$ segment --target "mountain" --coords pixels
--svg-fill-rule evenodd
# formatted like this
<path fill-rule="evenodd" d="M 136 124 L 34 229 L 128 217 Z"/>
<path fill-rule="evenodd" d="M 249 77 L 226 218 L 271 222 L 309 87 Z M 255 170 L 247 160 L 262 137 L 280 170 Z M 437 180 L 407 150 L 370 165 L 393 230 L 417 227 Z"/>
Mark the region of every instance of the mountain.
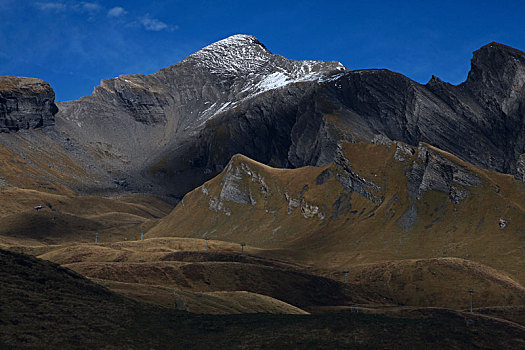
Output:
<path fill-rule="evenodd" d="M 282 347 L 294 343 L 305 348 L 326 347 L 420 348 L 429 343 L 448 348 L 523 348 L 523 309 L 525 302 L 525 53 L 494 42 L 474 52 L 467 81 L 455 86 L 434 77 L 424 86 L 388 69 L 350 70 L 337 62 L 293 61 L 272 53 L 259 41 L 250 35 L 236 35 L 207 46 L 178 63 L 150 75 L 125 75 L 101 81 L 90 96 L 67 102 L 56 102 L 50 85 L 35 78 L 0 77 L 0 248 L 0 271 L 0 347 L 87 347 L 166 348 L 174 345 L 184 348 Z M 289 313 L 295 315 L 195 315 L 190 313 Z M 471 289 L 474 293 L 475 313 L 465 313 Z M 48 262 L 17 253 L 32 254 Z"/>
<path fill-rule="evenodd" d="M 66 180 L 67 186 L 84 193 L 137 191 L 161 195 L 176 202 L 185 194 L 221 172 L 235 153 L 242 153 L 255 160 L 271 166 L 285 168 L 327 164 L 334 159 L 338 141 L 369 142 L 382 135 L 415 146 L 424 142 L 449 152 L 476 166 L 512 175 L 522 180 L 525 175 L 524 100 L 525 53 L 500 44 L 491 43 L 474 52 L 469 75 L 464 83 L 454 86 L 433 77 L 426 85 L 419 84 L 400 74 L 380 69 L 351 71 L 336 62 L 294 61 L 272 53 L 253 36 L 236 35 L 210 45 L 176 64 L 151 75 L 126 75 L 103 81 L 91 95 L 75 101 L 57 103 L 59 111 L 54 118 L 55 125 L 42 128 L 43 135 L 25 133 L 33 147 L 50 142 L 88 174 L 82 185 Z M 5 135 L 0 134 L 0 141 L 12 149 L 14 143 L 7 143 Z"/>
<path fill-rule="evenodd" d="M 271 54 L 254 37 L 235 36 L 212 45 L 192 55 L 180 63 L 148 77 L 133 76 L 104 81 L 91 98 L 72 103 L 70 110 L 64 104 L 61 116 L 88 123 L 89 115 L 76 107 L 89 103 L 109 105 L 126 112 L 126 128 L 109 126 L 103 130 L 133 130 L 133 135 L 103 137 L 102 143 L 117 144 L 117 149 L 132 149 L 138 163 L 143 152 L 127 144 L 118 148 L 118 139 L 144 148 L 149 161 L 138 167 L 148 172 L 174 195 L 179 196 L 220 172 L 234 154 L 241 152 L 250 158 L 272 166 L 293 168 L 308 165 L 323 165 L 333 160 L 338 140 L 370 141 L 381 135 L 413 145 L 426 142 L 451 153 L 477 166 L 519 176 L 523 175 L 524 131 L 523 108 L 525 55 L 521 52 L 496 43 L 487 45 L 474 53 L 471 71 L 465 83 L 453 86 L 434 78 L 426 85 L 419 84 L 399 74 L 384 70 L 349 71 L 336 63 L 293 62 Z M 132 119 L 149 125 L 165 119 L 163 139 L 151 134 L 144 135 L 129 126 Z M 162 107 L 162 111 L 149 111 L 146 118 L 140 107 L 150 92 L 161 102 L 151 101 L 150 106 Z M 90 138 L 100 133 L 91 131 L 101 128 L 85 126 Z M 95 116 L 98 107 L 85 109 Z M 156 140 L 153 149 L 143 143 Z M 175 108 L 166 113 L 168 105 Z M 130 95 L 129 90 L 137 91 Z"/>
<path fill-rule="evenodd" d="M 292 61 L 271 53 L 254 36 L 236 35 L 213 44 L 191 55 L 183 61 L 149 76 L 137 75 L 126 75 L 104 81 L 94 90 L 93 95 L 73 102 L 59 103 L 60 112 L 57 116 L 57 127 L 70 135 L 80 143 L 99 153 L 103 161 L 133 177 L 151 177 L 162 184 L 179 197 L 215 173 L 228 160 L 218 159 L 212 164 L 196 164 L 200 149 L 195 156 L 193 149 L 199 142 L 199 133 L 210 122 L 221 118 L 225 111 L 238 108 L 244 100 L 251 100 L 269 91 L 293 83 L 321 80 L 331 72 L 345 70 L 341 64 L 334 62 L 306 61 Z M 238 135 L 241 139 L 238 146 L 243 146 L 257 131 L 252 128 L 245 131 L 252 134 Z M 269 131 L 260 143 L 264 143 L 273 137 Z M 170 174 L 173 166 L 177 166 L 176 175 Z M 127 180 L 131 186 L 142 186 L 135 182 Z M 281 127 L 276 125 L 274 131 Z"/>
<path fill-rule="evenodd" d="M 332 271 L 342 270 L 355 265 L 402 259 L 418 259 L 454 257 L 477 261 L 510 274 L 519 283 L 525 283 L 525 234 L 525 188 L 521 182 L 508 175 L 478 168 L 448 153 L 423 143 L 416 147 L 383 138 L 374 143 L 340 143 L 335 161 L 321 167 L 306 167 L 295 169 L 275 169 L 240 155 L 235 156 L 221 174 L 186 195 L 173 211 L 147 232 L 147 237 L 203 237 L 250 244 L 257 247 L 275 249 L 274 253 L 300 263 Z"/>

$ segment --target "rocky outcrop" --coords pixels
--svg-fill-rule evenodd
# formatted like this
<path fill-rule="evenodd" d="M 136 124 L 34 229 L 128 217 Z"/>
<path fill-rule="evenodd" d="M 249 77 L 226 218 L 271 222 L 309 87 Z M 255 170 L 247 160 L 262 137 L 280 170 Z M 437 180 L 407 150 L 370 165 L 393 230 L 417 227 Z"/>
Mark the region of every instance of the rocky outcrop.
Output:
<path fill-rule="evenodd" d="M 325 211 L 319 206 L 315 204 L 308 202 L 304 197 L 305 194 L 309 189 L 308 185 L 305 185 L 296 197 L 285 192 L 284 197 L 288 205 L 287 210 L 288 215 L 292 214 L 298 208 L 300 208 L 300 212 L 303 217 L 307 219 L 317 216 L 318 220 L 323 220 L 326 216 Z"/>
<path fill-rule="evenodd" d="M 475 52 L 471 62 L 471 68 L 467 80 L 462 86 L 468 88 L 476 98 L 480 105 L 484 105 L 488 109 L 494 112 L 502 112 L 509 117 L 514 116 L 524 112 L 525 66 L 525 55 L 522 51 L 500 44 L 494 42 L 484 46 Z"/>
<path fill-rule="evenodd" d="M 371 135 L 384 135 L 393 140 L 399 140 L 415 146 L 420 142 L 425 142 L 447 151 L 477 166 L 506 173 L 516 174 L 516 160 L 525 151 L 525 53 L 500 44 L 492 43 L 474 52 L 471 71 L 466 82 L 457 86 L 446 83 L 434 77 L 425 85 L 421 85 L 399 74 L 384 70 L 369 70 L 345 72 L 340 78 L 328 83 L 325 92 L 341 105 L 336 108 L 342 120 L 338 122 L 344 124 L 362 139 L 371 140 Z"/>
<path fill-rule="evenodd" d="M 380 195 L 381 191 L 381 187 L 355 173 L 352 169 L 351 163 L 349 161 L 344 155 L 340 144 L 338 148 L 334 162 L 336 166 L 340 167 L 341 171 L 336 174 L 337 181 L 347 190 L 351 192 L 355 192 L 375 203 L 379 203 L 383 200 Z"/>
<path fill-rule="evenodd" d="M 240 155 L 236 155 L 231 160 L 224 170 L 221 182 L 221 190 L 219 196 L 211 196 L 208 187 L 204 183 L 201 188 L 202 193 L 208 198 L 208 205 L 210 209 L 217 212 L 221 212 L 229 216 L 231 213 L 227 203 L 246 204 L 253 206 L 257 205 L 256 195 L 260 195 L 266 202 L 270 193 L 269 189 L 263 177 L 250 168 L 250 166 L 243 162 L 244 157 Z"/>
<path fill-rule="evenodd" d="M 417 148 L 417 156 L 407 174 L 408 182 L 407 184 L 409 192 L 412 198 L 420 199 L 424 192 L 433 190 L 449 194 L 450 200 L 453 204 L 457 204 L 466 198 L 469 194 L 468 188 L 481 185 L 481 180 L 474 174 L 466 168 L 442 155 L 442 153 L 437 151 L 426 145 L 422 144 Z"/>
<path fill-rule="evenodd" d="M 53 125 L 54 123 L 54 115 L 59 111 L 54 103 L 54 92 L 48 83 L 42 80 L 33 78 L 2 76 L 0 79 L 0 132 L 8 132 L 17 131 L 21 129 L 31 129 Z"/>
<path fill-rule="evenodd" d="M 288 189 L 278 184 L 278 181 L 270 174 L 271 184 L 267 184 L 265 177 L 262 170 L 263 165 L 259 163 L 255 163 L 248 158 L 242 155 L 235 155 L 228 164 L 222 173 L 220 181 L 220 190 L 212 193 L 207 183 L 201 186 L 201 193 L 205 196 L 210 210 L 229 216 L 238 208 L 243 206 L 264 208 L 264 213 L 272 215 L 277 214 L 281 209 L 280 205 L 275 205 L 276 202 L 281 203 L 283 207 L 287 206 L 286 214 L 290 215 L 296 213 L 296 208 L 298 213 L 307 219 L 316 217 L 320 220 L 324 220 L 326 215 L 325 208 L 307 200 L 304 194 L 309 191 L 309 186 L 305 185 L 298 193 L 289 193 Z"/>
<path fill-rule="evenodd" d="M 525 153 L 519 156 L 516 167 L 516 178 L 521 181 L 525 183 Z"/>
<path fill-rule="evenodd" d="M 226 168 L 226 172 L 222 181 L 222 189 L 220 195 L 220 201 L 228 201 L 240 204 L 249 204 L 254 205 L 258 202 L 252 197 L 249 184 L 244 181 L 243 175 L 251 175 L 251 171 L 245 166 L 234 166 L 231 164 Z"/>

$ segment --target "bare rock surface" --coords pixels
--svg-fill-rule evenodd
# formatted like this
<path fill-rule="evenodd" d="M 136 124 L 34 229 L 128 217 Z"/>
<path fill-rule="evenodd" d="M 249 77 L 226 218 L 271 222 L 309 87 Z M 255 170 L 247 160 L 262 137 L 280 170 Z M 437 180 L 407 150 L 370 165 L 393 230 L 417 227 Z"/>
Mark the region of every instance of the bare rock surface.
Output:
<path fill-rule="evenodd" d="M 36 78 L 15 77 L 9 76 L 0 76 L 0 132 L 13 132 L 22 129 L 31 129 L 53 125 L 54 123 L 54 116 L 58 111 L 54 101 L 55 95 L 53 90 L 48 83 Z"/>

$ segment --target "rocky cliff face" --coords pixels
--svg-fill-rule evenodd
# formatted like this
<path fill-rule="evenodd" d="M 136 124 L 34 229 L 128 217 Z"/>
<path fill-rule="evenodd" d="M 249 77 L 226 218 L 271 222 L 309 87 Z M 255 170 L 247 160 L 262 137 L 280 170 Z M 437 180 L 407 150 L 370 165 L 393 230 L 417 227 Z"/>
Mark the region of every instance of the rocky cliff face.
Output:
<path fill-rule="evenodd" d="M 525 53 L 494 43 L 482 48 L 474 53 L 471 71 L 466 82 L 458 86 L 453 86 L 434 77 L 425 85 L 418 84 L 399 74 L 384 70 L 370 70 L 345 73 L 343 77 L 329 84 L 326 88 L 327 93 L 340 104 L 339 110 L 343 110 L 343 118 L 362 137 L 368 133 L 385 135 L 390 138 L 416 145 L 420 142 L 426 142 L 452 153 L 476 165 L 501 172 L 515 174 L 519 156 L 524 152 L 525 146 Z"/>
<path fill-rule="evenodd" d="M 18 77 L 4 76 L 0 78 L 0 132 L 6 132 L 17 131 L 21 129 L 32 129 L 40 127 L 49 126 L 54 124 L 54 116 L 58 110 L 54 103 L 54 92 L 49 84 L 39 79 Z"/>

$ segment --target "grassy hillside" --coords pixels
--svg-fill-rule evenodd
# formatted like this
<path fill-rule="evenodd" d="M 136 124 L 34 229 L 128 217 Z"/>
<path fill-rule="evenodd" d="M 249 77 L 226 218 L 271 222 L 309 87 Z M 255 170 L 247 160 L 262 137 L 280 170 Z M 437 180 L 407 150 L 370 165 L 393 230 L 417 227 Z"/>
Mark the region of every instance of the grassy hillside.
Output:
<path fill-rule="evenodd" d="M 239 243 L 244 242 L 254 247 L 265 248 L 264 256 L 284 259 L 326 271 L 340 271 L 358 265 L 396 260 L 456 257 L 480 263 L 503 272 L 522 285 L 525 281 L 525 186 L 509 176 L 477 168 L 425 143 L 416 148 L 395 141 L 382 144 L 342 144 L 337 161 L 322 167 L 308 167 L 296 169 L 274 169 L 239 155 L 235 156 L 221 174 L 188 194 L 184 198 L 170 214 L 161 220 L 147 233 L 147 237 L 205 237 Z"/>
<path fill-rule="evenodd" d="M 525 328 L 513 323 L 483 315 L 459 313 L 441 309 L 415 309 L 411 310 L 368 313 L 341 313 L 317 315 L 274 315 L 264 314 L 242 315 L 194 315 L 131 300 L 117 295 L 64 268 L 35 258 L 0 250 L 0 299 L 2 303 L 0 311 L 0 347 L 23 349 L 52 349 L 71 348 L 82 349 L 105 348 L 149 349 L 268 348 L 276 349 L 292 346 L 299 349 L 324 348 L 371 348 L 393 349 L 420 348 L 430 345 L 440 348 L 464 348 L 469 347 L 493 349 L 510 348 L 520 348 L 524 346 Z"/>
<path fill-rule="evenodd" d="M 293 314 L 308 314 L 305 311 L 289 304 L 268 296 L 244 291 L 240 291 L 226 292 L 222 291 L 216 292 L 197 292 L 185 291 L 157 285 L 134 283 L 116 282 L 118 281 L 94 279 L 96 282 L 119 294 L 135 299 L 149 302 L 167 307 L 199 314 L 231 314 L 254 313 Z"/>
<path fill-rule="evenodd" d="M 92 279 L 105 293 L 98 302 L 108 303 L 108 314 L 115 313 L 114 302 L 126 316 L 110 326 L 91 311 L 91 304 L 81 308 L 86 329 L 66 328 L 57 342 L 44 333 L 67 318 L 72 306 L 60 306 L 56 313 L 43 295 L 3 290 L 14 304 L 43 305 L 44 328 L 35 331 L 31 310 L 10 309 L 1 323 L 12 336 L 0 338 L 0 344 L 35 344 L 42 339 L 54 346 L 74 333 L 80 339 L 94 333 L 90 345 L 101 345 L 103 333 L 95 324 L 102 322 L 121 347 L 123 337 L 136 340 L 137 348 L 149 347 L 146 330 L 163 333 L 153 347 L 162 348 L 171 334 L 166 325 L 177 328 L 183 347 L 196 347 L 194 328 L 204 329 L 207 344 L 245 347 L 250 344 L 273 347 L 298 343 L 307 348 L 328 344 L 336 347 L 353 346 L 393 348 L 420 347 L 422 342 L 435 342 L 448 348 L 471 346 L 492 347 L 488 334 L 509 346 L 523 346 L 521 309 L 525 302 L 525 229 L 525 187 L 511 177 L 479 169 L 426 144 L 415 148 L 398 143 L 342 144 L 335 162 L 324 166 L 295 169 L 274 169 L 239 155 L 233 158 L 222 174 L 186 195 L 173 212 L 168 204 L 151 197 L 138 195 L 112 198 L 0 186 L 0 246 L 49 260 Z M 245 318 L 216 318 L 186 314 L 186 312 L 216 314 L 265 313 Z M 473 315 L 463 312 L 468 306 L 468 289 L 475 289 L 474 306 L 480 311 Z M 36 291 L 20 272 L 21 280 L 6 274 L 1 278 Z M 59 288 L 54 295 L 59 302 L 79 292 Z M 127 317 L 140 318 L 141 332 L 127 325 Z M 113 299 L 135 304 L 133 313 Z M 29 328 L 12 328 L 13 320 L 27 324 Z M 349 270 L 349 283 L 343 283 L 343 270 Z M 296 333 L 292 336 L 276 332 L 277 328 Z M 434 306 L 459 310 L 412 308 Z M 357 303 L 361 312 L 356 314 L 349 311 Z M 55 277 L 44 277 L 38 282 L 53 281 Z M 99 244 L 94 244 L 94 235 L 99 232 Z M 141 242 L 140 231 L 148 231 Z M 298 315 L 272 316 L 267 313 Z"/>
<path fill-rule="evenodd" d="M 166 215 L 172 207 L 166 203 L 156 198 L 142 195 L 128 195 L 117 198 L 110 198 L 91 196 L 60 195 L 41 191 L 6 186 L 0 188 L 0 245 L 24 245 L 53 244 L 87 242 L 94 242 L 96 233 L 98 233 L 100 242 L 115 241 L 127 239 L 140 239 L 140 231 L 145 231 L 151 227 L 156 220 Z M 44 206 L 36 211 L 35 206 Z"/>
<path fill-rule="evenodd" d="M 469 289 L 474 290 L 473 301 L 475 307 L 480 307 L 504 305 L 508 306 L 525 305 L 525 288 L 502 272 L 472 261 L 455 258 L 434 258 L 436 259 L 403 260 L 372 264 L 351 266 L 350 273 L 350 281 L 364 285 L 405 305 L 432 306 L 446 307 L 456 309 L 467 309 L 469 305 Z"/>
<path fill-rule="evenodd" d="M 12 186 L 59 194 L 74 194 L 72 187 L 88 187 L 94 183 L 91 174 L 87 171 L 74 160 L 63 147 L 38 130 L 27 134 L 22 133 L 4 134 L 0 139 L 0 180 Z"/>

